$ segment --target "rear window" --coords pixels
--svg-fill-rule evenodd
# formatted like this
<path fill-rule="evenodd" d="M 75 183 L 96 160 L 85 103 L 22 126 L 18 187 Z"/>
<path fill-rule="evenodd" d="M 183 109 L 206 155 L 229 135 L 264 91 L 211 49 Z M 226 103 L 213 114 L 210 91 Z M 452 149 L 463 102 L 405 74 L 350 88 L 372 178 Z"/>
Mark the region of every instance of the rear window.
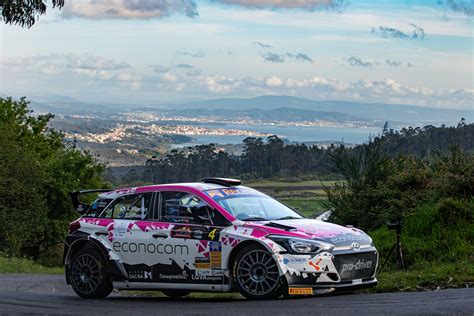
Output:
<path fill-rule="evenodd" d="M 96 199 L 89 208 L 84 215 L 84 217 L 98 217 L 101 213 L 107 206 L 112 200 L 113 199 Z"/>

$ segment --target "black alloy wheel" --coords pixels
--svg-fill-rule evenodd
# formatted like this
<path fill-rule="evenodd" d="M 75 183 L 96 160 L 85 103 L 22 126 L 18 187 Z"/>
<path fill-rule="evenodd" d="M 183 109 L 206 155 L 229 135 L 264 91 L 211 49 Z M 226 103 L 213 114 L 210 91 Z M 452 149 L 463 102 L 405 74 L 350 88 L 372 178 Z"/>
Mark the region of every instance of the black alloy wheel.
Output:
<path fill-rule="evenodd" d="M 240 293 L 244 296 L 251 299 L 267 299 L 280 297 L 283 287 L 277 263 L 270 252 L 252 245 L 245 248 L 238 254 L 234 264 L 234 281 Z"/>
<path fill-rule="evenodd" d="M 113 288 L 111 282 L 106 273 L 104 264 L 101 255 L 96 249 L 87 247 L 89 248 L 82 249 L 74 255 L 69 269 L 71 284 L 75 292 L 82 298 L 100 298 L 108 296 Z"/>

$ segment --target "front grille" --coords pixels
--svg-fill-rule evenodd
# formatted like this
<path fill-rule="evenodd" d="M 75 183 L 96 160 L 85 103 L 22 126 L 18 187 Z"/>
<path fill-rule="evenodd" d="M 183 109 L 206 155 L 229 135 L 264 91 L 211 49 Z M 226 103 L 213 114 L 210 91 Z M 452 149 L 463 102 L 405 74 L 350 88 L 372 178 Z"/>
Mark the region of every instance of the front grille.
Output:
<path fill-rule="evenodd" d="M 366 252 L 346 254 L 335 255 L 334 263 L 337 270 L 341 278 L 341 282 L 356 279 L 361 279 L 370 278 L 374 275 L 377 264 L 377 251 L 369 251 L 371 252 Z"/>

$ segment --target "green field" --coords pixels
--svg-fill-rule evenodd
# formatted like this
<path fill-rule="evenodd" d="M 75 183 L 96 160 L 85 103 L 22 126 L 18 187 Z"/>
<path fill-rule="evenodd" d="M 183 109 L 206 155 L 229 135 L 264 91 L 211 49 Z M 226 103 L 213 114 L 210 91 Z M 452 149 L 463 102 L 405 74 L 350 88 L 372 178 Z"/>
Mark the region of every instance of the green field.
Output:
<path fill-rule="evenodd" d="M 262 180 L 252 181 L 248 183 L 244 183 L 244 185 L 257 189 L 278 199 L 308 217 L 312 217 L 326 210 L 324 203 L 326 199 L 326 195 L 324 191 L 324 187 L 329 187 L 334 185 L 337 181 L 304 180 L 302 181 L 278 179 L 279 180 Z"/>

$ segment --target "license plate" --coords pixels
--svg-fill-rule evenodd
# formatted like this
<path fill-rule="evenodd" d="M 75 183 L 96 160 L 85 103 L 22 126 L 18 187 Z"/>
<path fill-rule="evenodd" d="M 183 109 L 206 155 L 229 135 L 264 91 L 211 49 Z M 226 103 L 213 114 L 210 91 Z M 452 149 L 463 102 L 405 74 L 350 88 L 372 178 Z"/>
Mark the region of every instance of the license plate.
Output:
<path fill-rule="evenodd" d="M 352 279 L 352 284 L 356 285 L 357 284 L 361 284 L 362 283 L 362 279 L 354 279 L 353 281 Z"/>
<path fill-rule="evenodd" d="M 313 295 L 313 288 L 289 288 L 289 294 L 292 295 Z"/>

